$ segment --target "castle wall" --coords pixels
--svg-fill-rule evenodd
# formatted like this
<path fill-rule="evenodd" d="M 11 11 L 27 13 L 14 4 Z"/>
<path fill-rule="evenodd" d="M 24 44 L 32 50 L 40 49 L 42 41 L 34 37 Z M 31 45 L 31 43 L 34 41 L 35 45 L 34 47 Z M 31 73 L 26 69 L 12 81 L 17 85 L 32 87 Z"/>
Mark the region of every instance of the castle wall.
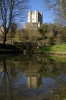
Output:
<path fill-rule="evenodd" d="M 42 15 L 43 16 L 42 12 L 38 12 L 38 10 L 33 11 L 35 12 L 29 11 L 28 14 L 28 21 L 25 25 L 25 28 L 36 28 L 40 27 L 41 23 L 42 25 L 43 20 L 42 17 L 43 19 Z"/>
<path fill-rule="evenodd" d="M 28 22 L 32 22 L 32 11 L 29 11 L 28 14 Z"/>

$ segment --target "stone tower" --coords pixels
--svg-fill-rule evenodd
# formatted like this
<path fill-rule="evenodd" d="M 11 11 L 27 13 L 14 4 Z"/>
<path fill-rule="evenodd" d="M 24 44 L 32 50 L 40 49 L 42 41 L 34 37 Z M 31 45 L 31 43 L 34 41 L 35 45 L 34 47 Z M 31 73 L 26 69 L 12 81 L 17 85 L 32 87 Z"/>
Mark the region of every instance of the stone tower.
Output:
<path fill-rule="evenodd" d="M 43 13 L 42 12 L 38 12 L 38 10 L 33 11 L 35 12 L 29 11 L 28 14 L 28 21 L 25 25 L 25 28 L 36 28 L 40 27 L 41 23 L 42 25 L 43 19 Z"/>

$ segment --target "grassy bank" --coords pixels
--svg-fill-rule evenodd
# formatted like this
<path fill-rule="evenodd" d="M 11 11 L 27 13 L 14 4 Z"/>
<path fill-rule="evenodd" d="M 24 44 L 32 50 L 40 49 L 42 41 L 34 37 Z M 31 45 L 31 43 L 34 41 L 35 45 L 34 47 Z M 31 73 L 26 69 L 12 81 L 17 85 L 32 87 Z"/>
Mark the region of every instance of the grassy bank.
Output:
<path fill-rule="evenodd" d="M 55 45 L 43 47 L 38 49 L 39 52 L 66 52 L 66 44 L 57 44 L 59 45 Z"/>
<path fill-rule="evenodd" d="M 55 55 L 57 56 L 53 55 L 49 56 L 51 55 L 40 55 L 38 56 L 44 59 L 48 59 L 47 58 L 57 62 L 64 63 L 66 63 L 66 56 L 61 56 L 57 55 L 59 56 Z"/>

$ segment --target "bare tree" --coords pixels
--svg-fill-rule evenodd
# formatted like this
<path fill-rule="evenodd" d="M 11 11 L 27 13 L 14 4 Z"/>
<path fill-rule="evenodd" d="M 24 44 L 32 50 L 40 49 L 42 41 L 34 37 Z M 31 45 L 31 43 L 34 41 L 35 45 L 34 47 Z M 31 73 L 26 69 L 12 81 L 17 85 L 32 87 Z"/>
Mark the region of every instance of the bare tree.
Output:
<path fill-rule="evenodd" d="M 30 0 L 0 0 L 0 26 L 2 26 L 4 31 L 2 31 L 3 35 L 3 44 L 5 44 L 7 35 L 9 31 L 10 27 L 12 23 L 23 22 L 29 7 L 29 3 L 28 5 L 29 1 Z"/>
<path fill-rule="evenodd" d="M 65 24 L 66 22 L 65 23 L 66 17 L 66 0 L 44 0 L 45 6 L 48 10 L 52 11 L 53 14 L 56 22 L 63 23 Z"/>
<path fill-rule="evenodd" d="M 11 41 L 11 45 L 12 43 L 12 38 L 15 37 L 16 32 L 17 28 L 17 24 L 16 23 L 12 23 L 10 29 Z"/>

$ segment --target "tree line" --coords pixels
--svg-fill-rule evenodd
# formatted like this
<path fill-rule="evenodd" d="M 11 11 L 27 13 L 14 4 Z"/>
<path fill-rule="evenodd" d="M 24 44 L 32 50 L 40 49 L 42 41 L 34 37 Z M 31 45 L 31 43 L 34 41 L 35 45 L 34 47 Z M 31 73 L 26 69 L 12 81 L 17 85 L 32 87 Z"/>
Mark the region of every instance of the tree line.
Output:
<path fill-rule="evenodd" d="M 2 27 L 1 29 L 3 36 L 3 46 L 6 42 L 6 38 L 9 33 L 11 33 L 11 38 L 12 36 L 12 32 L 14 35 L 16 28 L 17 30 L 18 24 L 18 23 L 23 22 L 25 20 L 27 12 L 28 12 L 30 4 L 29 6 L 29 1 L 31 0 L 0 0 L 0 26 Z M 56 24 L 54 28 L 54 25 L 50 24 L 52 25 L 42 25 L 39 29 L 40 33 L 41 33 L 43 38 L 45 37 L 46 39 L 45 34 L 47 31 L 51 31 L 56 38 L 57 34 L 58 33 L 62 30 L 63 36 L 61 37 L 64 37 L 66 29 L 65 30 L 66 20 L 66 1 L 64 0 L 53 0 L 55 1 L 49 0 L 43 0 L 45 5 L 44 8 L 44 9 L 46 8 L 47 10 L 51 10 L 54 15 L 55 19 L 54 20 L 57 25 Z M 60 24 L 60 29 L 58 24 L 58 23 Z M 62 25 L 62 28 L 61 27 Z M 43 27 L 45 28 L 42 28 Z"/>
<path fill-rule="evenodd" d="M 3 35 L 3 46 L 5 44 L 7 35 L 9 32 L 11 28 L 11 31 L 15 31 L 13 30 L 14 28 L 12 27 L 15 27 L 15 23 L 14 25 L 15 22 L 18 26 L 18 22 L 23 22 L 25 17 L 26 17 L 26 14 L 28 10 L 29 6 L 28 2 L 29 4 L 29 0 L 0 0 L 0 26 L 2 26 L 3 30 L 1 30 Z"/>
<path fill-rule="evenodd" d="M 64 26 L 58 25 L 54 23 L 52 24 L 44 24 L 40 26 L 42 27 L 38 28 L 38 29 L 42 36 L 43 41 L 47 41 L 48 42 L 49 40 L 50 44 L 54 44 L 58 43 L 56 44 L 61 43 L 66 43 L 66 26 Z"/>

